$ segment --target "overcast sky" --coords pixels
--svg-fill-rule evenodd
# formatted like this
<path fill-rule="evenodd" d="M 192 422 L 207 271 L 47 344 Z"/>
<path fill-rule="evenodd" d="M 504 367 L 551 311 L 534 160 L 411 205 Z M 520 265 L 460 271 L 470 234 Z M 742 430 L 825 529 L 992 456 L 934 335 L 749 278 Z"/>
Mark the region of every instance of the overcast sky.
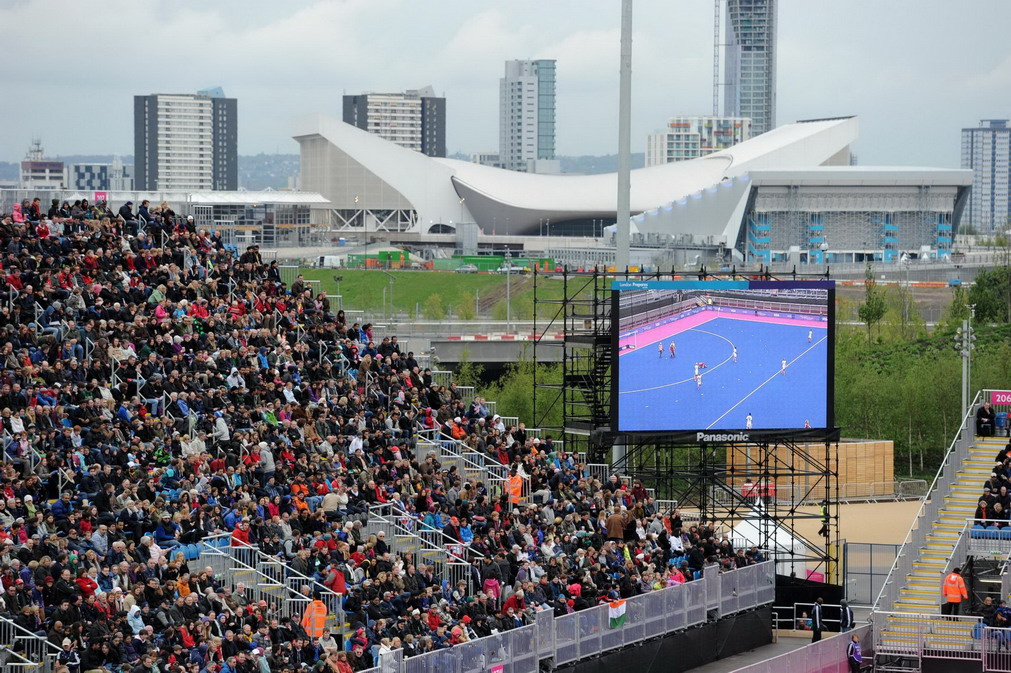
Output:
<path fill-rule="evenodd" d="M 239 101 L 239 153 L 298 152 L 290 132 L 293 117 L 317 110 L 340 117 L 342 93 L 408 89 L 430 84 L 448 98 L 448 150 L 468 152 L 498 149 L 498 81 L 507 58 L 557 58 L 557 150 L 562 155 L 615 153 L 616 149 L 619 0 L 289 0 L 0 0 L 4 102 L 0 107 L 0 160 L 20 160 L 34 135 L 41 136 L 48 155 L 132 153 L 132 95 L 191 91 L 218 85 Z M 861 117 L 861 138 L 854 148 L 862 164 L 958 166 L 960 129 L 984 118 L 1011 117 L 1011 53 L 1007 36 L 1011 15 L 1010 0 L 779 0 L 778 121 L 855 114 Z M 674 114 L 708 114 L 712 105 L 712 0 L 636 0 L 633 52 L 633 151 L 643 151 L 645 135 Z"/>

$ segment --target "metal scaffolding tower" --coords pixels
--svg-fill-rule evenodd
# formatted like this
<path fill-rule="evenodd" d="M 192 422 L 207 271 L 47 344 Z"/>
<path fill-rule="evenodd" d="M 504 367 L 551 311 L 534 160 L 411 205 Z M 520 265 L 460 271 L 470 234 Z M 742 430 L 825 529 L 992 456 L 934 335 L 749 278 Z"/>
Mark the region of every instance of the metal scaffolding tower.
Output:
<path fill-rule="evenodd" d="M 538 287 L 539 273 L 534 276 L 534 360 L 547 359 L 546 349 L 561 349 L 561 376 L 548 379 L 538 367 L 534 368 L 534 424 L 563 438 L 566 451 L 584 455 L 587 463 L 607 464 L 611 472 L 640 480 L 661 499 L 676 501 L 685 518 L 736 532 L 747 527 L 758 546 L 770 550 L 782 565 L 781 572 L 821 570 L 832 583 L 841 578 L 838 497 L 838 428 L 827 432 L 801 430 L 754 442 L 685 445 L 673 442 L 671 434 L 618 434 L 612 407 L 612 381 L 617 374 L 612 329 L 612 280 L 682 280 L 677 271 L 649 274 L 615 273 L 594 269 L 576 272 L 566 269 L 561 273 L 562 295 Z M 697 279 L 775 280 L 766 272 L 745 277 L 733 271 L 714 277 L 702 268 Z M 812 521 L 822 521 L 824 502 L 828 519 L 820 536 L 809 533 Z M 561 424 L 553 427 L 545 421 L 560 408 Z M 561 327 L 563 340 L 551 338 Z"/>

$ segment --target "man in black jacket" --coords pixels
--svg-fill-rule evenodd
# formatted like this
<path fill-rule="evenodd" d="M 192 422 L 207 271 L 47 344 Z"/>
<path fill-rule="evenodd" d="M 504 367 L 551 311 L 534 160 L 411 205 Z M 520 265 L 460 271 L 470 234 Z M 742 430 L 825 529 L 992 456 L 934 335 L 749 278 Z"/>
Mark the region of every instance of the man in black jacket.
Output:
<path fill-rule="evenodd" d="M 993 436 L 995 424 L 996 416 L 988 400 L 977 410 L 976 419 L 976 434 L 980 436 Z"/>

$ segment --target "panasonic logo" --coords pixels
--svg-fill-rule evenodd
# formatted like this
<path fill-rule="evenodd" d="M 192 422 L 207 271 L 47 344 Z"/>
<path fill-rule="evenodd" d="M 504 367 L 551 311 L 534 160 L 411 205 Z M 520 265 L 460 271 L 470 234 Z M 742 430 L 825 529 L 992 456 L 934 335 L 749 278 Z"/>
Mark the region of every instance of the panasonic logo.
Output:
<path fill-rule="evenodd" d="M 750 441 L 749 433 L 736 433 L 710 434 L 703 432 L 697 432 L 697 442 L 746 442 Z"/>

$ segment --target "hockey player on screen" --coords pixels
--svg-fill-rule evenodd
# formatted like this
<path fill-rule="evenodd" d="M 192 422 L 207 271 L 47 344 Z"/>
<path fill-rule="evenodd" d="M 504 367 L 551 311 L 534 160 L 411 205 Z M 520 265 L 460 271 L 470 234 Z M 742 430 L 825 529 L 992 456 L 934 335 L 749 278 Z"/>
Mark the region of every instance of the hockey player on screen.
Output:
<path fill-rule="evenodd" d="M 669 350 L 671 359 L 674 359 L 676 350 L 675 342 L 671 341 L 669 345 Z"/>
<path fill-rule="evenodd" d="M 808 343 L 810 343 L 812 342 L 813 334 L 813 330 L 811 329 L 809 329 L 808 334 Z"/>
<path fill-rule="evenodd" d="M 753 417 L 751 413 L 749 412 L 746 417 L 745 422 L 745 429 L 747 430 L 751 430 L 752 428 L 753 421 Z"/>
<path fill-rule="evenodd" d="M 701 388 L 702 378 L 702 376 L 696 372 L 694 378 L 697 384 L 697 388 Z"/>
<path fill-rule="evenodd" d="M 658 355 L 660 359 L 662 359 L 664 351 L 663 341 L 658 342 Z"/>
<path fill-rule="evenodd" d="M 781 369 L 780 374 L 785 375 L 786 374 L 787 362 L 784 358 L 781 363 Z"/>
<path fill-rule="evenodd" d="M 732 358 L 735 363 L 738 361 L 738 351 L 735 345 L 733 348 Z"/>

